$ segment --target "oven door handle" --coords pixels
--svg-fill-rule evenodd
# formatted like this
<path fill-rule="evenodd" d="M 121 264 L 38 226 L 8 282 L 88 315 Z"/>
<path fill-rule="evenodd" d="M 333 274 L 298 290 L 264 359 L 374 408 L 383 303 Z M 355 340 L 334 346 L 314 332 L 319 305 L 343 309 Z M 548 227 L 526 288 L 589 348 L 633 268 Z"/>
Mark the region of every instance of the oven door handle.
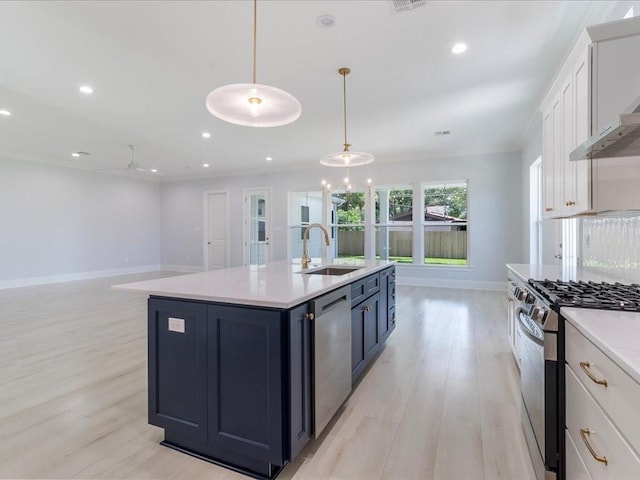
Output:
<path fill-rule="evenodd" d="M 518 321 L 520 329 L 525 335 L 528 339 L 540 346 L 544 346 L 544 341 L 538 337 L 533 333 L 528 325 L 524 322 L 518 313 Z"/>

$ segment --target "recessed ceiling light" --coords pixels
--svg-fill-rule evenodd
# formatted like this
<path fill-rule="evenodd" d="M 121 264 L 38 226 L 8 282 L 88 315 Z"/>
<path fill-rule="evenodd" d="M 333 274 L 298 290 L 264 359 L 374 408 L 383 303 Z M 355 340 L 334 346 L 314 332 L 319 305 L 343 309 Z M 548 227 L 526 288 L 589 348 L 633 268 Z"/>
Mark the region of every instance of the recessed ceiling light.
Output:
<path fill-rule="evenodd" d="M 153 173 L 157 173 L 158 170 L 154 168 L 153 167 L 150 171 Z"/>
<path fill-rule="evenodd" d="M 457 43 L 452 47 L 451 52 L 455 54 L 460 54 L 466 51 L 467 49 L 467 45 L 464 43 Z"/>
<path fill-rule="evenodd" d="M 326 28 L 332 27 L 335 23 L 335 19 L 336 18 L 331 15 L 320 15 L 316 20 L 317 25 L 321 27 Z"/>
<path fill-rule="evenodd" d="M 93 89 L 91 86 L 85 85 L 83 85 L 79 87 L 80 92 L 81 92 L 88 95 L 93 93 Z"/>
<path fill-rule="evenodd" d="M 207 168 L 211 166 L 207 163 L 205 163 L 201 165 L 205 168 Z"/>
<path fill-rule="evenodd" d="M 11 116 L 11 112 L 8 110 L 4 109 L 0 109 L 0 115 L 7 116 Z"/>
<path fill-rule="evenodd" d="M 272 161 L 272 157 L 268 156 L 266 157 L 266 161 Z"/>
<path fill-rule="evenodd" d="M 203 138 L 210 138 L 211 136 L 211 134 L 207 132 L 203 132 L 202 135 Z"/>
<path fill-rule="evenodd" d="M 74 152 L 70 155 L 72 155 L 72 157 L 80 157 L 80 153 L 76 152 Z"/>

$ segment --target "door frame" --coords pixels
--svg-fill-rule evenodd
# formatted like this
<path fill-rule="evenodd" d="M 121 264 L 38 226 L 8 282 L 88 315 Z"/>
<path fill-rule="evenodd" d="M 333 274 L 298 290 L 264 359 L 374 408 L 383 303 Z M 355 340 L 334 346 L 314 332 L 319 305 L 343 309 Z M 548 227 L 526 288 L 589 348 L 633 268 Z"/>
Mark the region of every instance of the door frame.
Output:
<path fill-rule="evenodd" d="M 266 220 L 265 229 L 265 235 L 267 246 L 267 261 L 271 261 L 271 233 L 272 211 L 271 203 L 272 201 L 272 191 L 271 187 L 259 187 L 255 188 L 243 188 L 242 193 L 242 201 L 243 215 L 242 224 L 243 226 L 242 233 L 243 265 L 249 265 L 250 261 L 250 251 L 249 226 L 248 222 L 250 218 L 250 206 L 248 200 L 252 193 L 265 193 L 265 216 Z"/>
<path fill-rule="evenodd" d="M 215 195 L 224 194 L 226 198 L 225 219 L 226 228 L 225 235 L 225 264 L 228 268 L 230 264 L 230 226 L 229 221 L 230 217 L 229 192 L 225 190 L 208 190 L 203 192 L 203 227 L 202 231 L 203 237 L 203 271 L 208 271 L 208 262 L 209 258 L 208 247 L 209 219 L 209 212 L 208 201 L 209 195 Z"/>

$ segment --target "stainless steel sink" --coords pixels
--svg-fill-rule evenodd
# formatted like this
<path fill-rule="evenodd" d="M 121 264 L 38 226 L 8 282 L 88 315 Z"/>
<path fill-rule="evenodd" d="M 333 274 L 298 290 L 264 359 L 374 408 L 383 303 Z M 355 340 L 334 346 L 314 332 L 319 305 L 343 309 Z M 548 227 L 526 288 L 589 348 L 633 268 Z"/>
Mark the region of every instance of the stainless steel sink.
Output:
<path fill-rule="evenodd" d="M 304 270 L 300 273 L 306 274 L 313 275 L 311 274 L 320 275 L 332 275 L 337 276 L 346 274 L 360 269 L 364 267 L 352 266 L 327 266 L 308 270 Z"/>

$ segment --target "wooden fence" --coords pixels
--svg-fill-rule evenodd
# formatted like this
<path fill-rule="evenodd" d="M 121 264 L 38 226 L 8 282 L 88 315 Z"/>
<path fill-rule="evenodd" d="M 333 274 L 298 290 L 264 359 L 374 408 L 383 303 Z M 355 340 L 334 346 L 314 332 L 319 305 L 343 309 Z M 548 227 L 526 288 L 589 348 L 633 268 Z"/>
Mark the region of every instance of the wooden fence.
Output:
<path fill-rule="evenodd" d="M 432 258 L 467 259 L 467 231 L 426 231 L 425 236 L 425 257 Z M 364 251 L 364 231 L 338 231 L 338 256 L 362 255 Z M 404 231 L 389 231 L 389 256 L 412 256 L 412 233 Z M 376 255 L 379 255 L 379 241 L 376 241 Z"/>

